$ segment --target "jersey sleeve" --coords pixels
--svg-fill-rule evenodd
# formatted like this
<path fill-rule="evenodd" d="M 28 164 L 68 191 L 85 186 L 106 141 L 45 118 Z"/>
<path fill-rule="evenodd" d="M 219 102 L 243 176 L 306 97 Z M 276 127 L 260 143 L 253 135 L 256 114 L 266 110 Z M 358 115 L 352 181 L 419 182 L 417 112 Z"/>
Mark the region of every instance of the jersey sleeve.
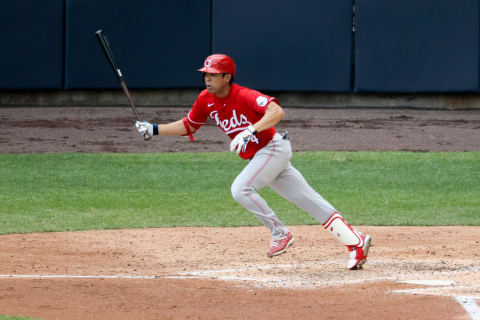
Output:
<path fill-rule="evenodd" d="M 269 103 L 273 101 L 280 105 L 279 99 L 264 94 L 255 90 L 247 90 L 243 95 L 244 98 L 247 104 L 257 112 L 261 114 L 264 114 L 267 107 Z"/>
<path fill-rule="evenodd" d="M 200 96 L 194 103 L 192 108 L 189 112 L 186 118 L 189 125 L 197 130 L 204 124 L 206 123 L 208 117 L 204 111 L 203 112 L 202 103 Z"/>

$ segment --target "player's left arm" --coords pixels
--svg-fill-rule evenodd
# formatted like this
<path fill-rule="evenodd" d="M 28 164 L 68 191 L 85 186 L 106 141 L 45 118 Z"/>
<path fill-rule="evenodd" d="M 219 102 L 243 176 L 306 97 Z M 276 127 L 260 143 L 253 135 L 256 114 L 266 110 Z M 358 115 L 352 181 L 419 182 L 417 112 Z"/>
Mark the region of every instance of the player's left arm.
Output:
<path fill-rule="evenodd" d="M 259 132 L 266 130 L 278 124 L 283 118 L 285 113 L 282 107 L 274 101 L 271 101 L 266 108 L 265 113 L 261 119 L 253 125 L 255 129 Z"/>

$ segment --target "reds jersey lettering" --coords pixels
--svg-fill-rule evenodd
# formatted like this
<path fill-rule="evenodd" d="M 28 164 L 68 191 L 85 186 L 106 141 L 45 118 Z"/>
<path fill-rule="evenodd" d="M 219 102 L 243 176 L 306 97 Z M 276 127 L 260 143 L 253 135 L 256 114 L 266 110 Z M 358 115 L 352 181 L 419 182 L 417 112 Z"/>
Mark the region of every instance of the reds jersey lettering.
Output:
<path fill-rule="evenodd" d="M 218 111 L 212 111 L 209 116 L 214 120 L 215 120 L 217 125 L 228 135 L 235 132 L 240 132 L 246 129 L 249 125 L 253 125 L 247 118 L 245 115 L 241 114 L 239 118 L 237 117 L 236 110 L 233 110 L 233 116 L 229 119 L 222 120 L 219 118 Z M 253 136 L 250 141 L 258 144 L 259 142 L 256 136 Z"/>
<path fill-rule="evenodd" d="M 246 129 L 249 125 L 253 125 L 261 119 L 265 113 L 266 108 L 272 100 L 279 104 L 278 100 L 251 89 L 243 87 L 233 83 L 228 97 L 223 98 L 219 98 L 205 90 L 200 93 L 187 117 L 189 123 L 193 128 L 198 129 L 206 122 L 207 118 L 213 119 L 218 127 L 228 135 L 232 139 L 239 133 Z M 258 133 L 247 146 L 246 152 L 241 152 L 240 156 L 245 159 L 249 159 L 253 157 L 257 151 L 266 146 L 273 137 L 276 131 L 274 127 Z"/>
<path fill-rule="evenodd" d="M 242 114 L 240 115 L 240 119 L 237 117 L 236 110 L 233 110 L 233 116 L 228 120 L 229 119 L 222 120 L 219 118 L 218 111 L 215 110 L 210 113 L 210 117 L 216 121 L 217 126 L 218 126 L 223 129 L 223 131 L 227 134 L 229 134 L 233 132 L 238 131 L 236 128 L 242 125 L 252 125 L 252 123 L 248 121 L 247 117 L 246 116 Z"/>

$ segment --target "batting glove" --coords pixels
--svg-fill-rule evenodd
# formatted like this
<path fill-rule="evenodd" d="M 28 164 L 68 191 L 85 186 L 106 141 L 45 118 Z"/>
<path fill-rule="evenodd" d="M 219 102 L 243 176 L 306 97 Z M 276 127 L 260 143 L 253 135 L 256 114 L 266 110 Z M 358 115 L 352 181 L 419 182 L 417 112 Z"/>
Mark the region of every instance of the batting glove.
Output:
<path fill-rule="evenodd" d="M 142 122 L 138 121 L 134 124 L 141 135 L 146 135 L 144 134 L 148 133 L 148 135 L 153 136 L 154 134 L 154 125 L 148 122 L 144 121 Z M 158 135 L 158 130 L 157 133 Z"/>
<path fill-rule="evenodd" d="M 232 141 L 230 145 L 230 151 L 232 151 L 236 150 L 237 154 L 241 152 L 245 152 L 248 142 L 252 140 L 252 138 L 256 135 L 257 131 L 255 129 L 252 125 L 249 125 L 246 130 L 243 131 L 236 135 Z"/>

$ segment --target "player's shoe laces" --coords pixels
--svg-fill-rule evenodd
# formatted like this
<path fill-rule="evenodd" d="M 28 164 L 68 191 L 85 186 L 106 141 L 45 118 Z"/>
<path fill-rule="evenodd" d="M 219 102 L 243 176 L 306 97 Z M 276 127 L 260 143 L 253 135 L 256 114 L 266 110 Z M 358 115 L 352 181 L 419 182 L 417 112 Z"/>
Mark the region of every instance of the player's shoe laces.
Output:
<path fill-rule="evenodd" d="M 267 253 L 267 256 L 272 257 L 278 255 L 279 255 L 285 252 L 289 246 L 293 244 L 294 239 L 291 233 L 289 231 L 285 236 L 280 238 L 274 239 L 272 240 L 270 248 Z"/>
<path fill-rule="evenodd" d="M 363 241 L 363 246 L 359 247 L 350 248 L 350 259 L 348 263 L 348 269 L 351 270 L 355 270 L 362 269 L 363 263 L 364 265 L 367 261 L 368 252 L 371 245 L 371 237 L 370 235 L 360 234 L 361 237 Z"/>

